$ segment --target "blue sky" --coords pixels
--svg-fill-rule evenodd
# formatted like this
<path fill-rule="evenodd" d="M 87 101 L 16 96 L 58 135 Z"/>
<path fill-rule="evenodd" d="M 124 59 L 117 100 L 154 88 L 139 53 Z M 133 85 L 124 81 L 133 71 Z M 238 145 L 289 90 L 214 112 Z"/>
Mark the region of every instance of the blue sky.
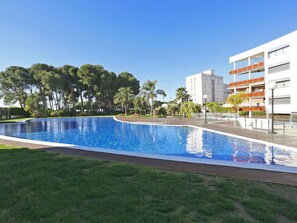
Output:
<path fill-rule="evenodd" d="M 106 69 L 118 73 L 124 71 L 132 72 L 142 83 L 147 80 L 158 80 L 157 87 L 166 90 L 169 99 L 174 96 L 176 88 L 185 85 L 185 76 L 200 72 L 211 68 L 216 70 L 217 74 L 224 76 L 225 84 L 232 80 L 227 71 L 233 68 L 228 62 L 229 57 L 233 55 L 257 46 L 293 31 L 297 30 L 297 1 L 282 0 L 253 0 L 245 1 L 231 0 L 123 0 L 88 1 L 78 0 L 52 0 L 48 1 L 34 0 L 0 0 L 0 71 L 11 65 L 17 65 L 27 67 L 39 62 L 59 66 L 66 64 L 78 66 L 87 63 L 103 65 Z"/>

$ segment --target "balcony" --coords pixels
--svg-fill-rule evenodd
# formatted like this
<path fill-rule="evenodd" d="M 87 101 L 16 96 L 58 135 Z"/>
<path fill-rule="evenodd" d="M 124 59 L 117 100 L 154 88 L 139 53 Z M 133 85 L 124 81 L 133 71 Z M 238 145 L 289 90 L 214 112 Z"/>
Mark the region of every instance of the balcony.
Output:
<path fill-rule="evenodd" d="M 263 91 L 257 91 L 259 92 L 254 92 L 247 94 L 249 97 L 265 97 L 265 92 Z"/>
<path fill-rule="evenodd" d="M 242 107 L 242 111 L 265 111 L 265 106 L 253 106 L 251 107 Z"/>
<path fill-rule="evenodd" d="M 228 86 L 230 89 L 230 87 L 245 86 L 249 86 L 247 85 L 261 82 L 264 82 L 264 77 L 259 77 L 261 78 L 256 78 L 243 81 L 235 82 L 230 83 Z"/>
<path fill-rule="evenodd" d="M 229 73 L 230 75 L 241 74 L 246 73 L 250 71 L 254 71 L 259 69 L 264 68 L 264 62 L 260 62 L 260 63 L 255 64 L 241 68 L 233 70 L 232 69 Z"/>

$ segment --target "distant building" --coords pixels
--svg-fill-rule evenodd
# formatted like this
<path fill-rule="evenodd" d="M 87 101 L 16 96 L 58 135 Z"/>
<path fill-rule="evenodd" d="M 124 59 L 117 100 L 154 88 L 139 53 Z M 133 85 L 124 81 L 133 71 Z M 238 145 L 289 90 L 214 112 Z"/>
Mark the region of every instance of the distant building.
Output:
<path fill-rule="evenodd" d="M 229 88 L 232 92 L 230 93 L 245 92 L 249 98 L 245 103 L 242 104 L 244 111 L 266 111 L 266 113 L 271 113 L 271 90 L 267 87 L 270 82 L 275 82 L 276 86 L 274 94 L 275 113 L 282 114 L 290 114 L 292 115 L 297 113 L 297 95 L 295 91 L 297 84 L 297 31 L 296 31 L 254 48 L 233 56 L 229 58 L 229 62 L 233 64 L 233 69 L 228 73 L 234 77 L 234 81 L 229 84 Z"/>
<path fill-rule="evenodd" d="M 224 77 L 215 75 L 215 70 L 207 70 L 200 73 L 189 76 L 186 77 L 186 88 L 187 92 L 191 95 L 191 99 L 192 99 L 194 103 L 197 103 L 201 105 L 205 103 L 204 102 L 203 95 L 208 95 L 207 102 L 217 102 L 221 104 L 225 102 L 226 96 L 226 90 L 223 82 L 223 78 Z"/>
<path fill-rule="evenodd" d="M 230 86 L 228 84 L 224 84 L 223 86 L 224 92 L 224 99 L 223 97 L 224 101 L 228 98 L 228 97 L 231 92 L 228 87 Z"/>

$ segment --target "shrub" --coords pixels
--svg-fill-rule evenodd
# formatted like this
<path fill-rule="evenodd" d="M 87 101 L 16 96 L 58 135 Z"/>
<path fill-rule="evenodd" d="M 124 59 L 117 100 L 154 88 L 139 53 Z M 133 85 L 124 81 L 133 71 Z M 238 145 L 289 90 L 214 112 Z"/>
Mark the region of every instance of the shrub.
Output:
<path fill-rule="evenodd" d="M 25 111 L 27 111 L 35 118 L 43 118 L 48 116 L 47 109 L 42 105 L 40 96 L 39 95 L 35 93 L 36 94 L 32 94 L 26 99 L 25 106 Z"/>
<path fill-rule="evenodd" d="M 10 115 L 21 115 L 25 117 L 29 117 L 30 115 L 31 114 L 23 109 L 25 108 L 15 107 L 11 107 L 10 110 Z"/>
<path fill-rule="evenodd" d="M 240 111 L 239 114 L 241 116 L 248 115 L 248 112 L 246 111 Z"/>
<path fill-rule="evenodd" d="M 252 114 L 254 116 L 259 116 L 266 115 L 266 112 L 264 111 L 253 111 Z"/>
<path fill-rule="evenodd" d="M 161 115 L 166 116 L 167 115 L 167 111 L 166 110 L 164 107 L 158 107 L 156 110 L 156 115 Z"/>
<path fill-rule="evenodd" d="M 60 109 L 62 110 L 58 110 L 50 111 L 49 113 L 51 117 L 56 117 L 71 116 L 75 116 L 76 114 L 75 110 L 71 109 L 72 110 L 68 110 Z"/>
<path fill-rule="evenodd" d="M 231 108 L 227 107 L 220 107 L 220 108 L 219 112 L 222 113 L 227 113 L 231 112 Z"/>

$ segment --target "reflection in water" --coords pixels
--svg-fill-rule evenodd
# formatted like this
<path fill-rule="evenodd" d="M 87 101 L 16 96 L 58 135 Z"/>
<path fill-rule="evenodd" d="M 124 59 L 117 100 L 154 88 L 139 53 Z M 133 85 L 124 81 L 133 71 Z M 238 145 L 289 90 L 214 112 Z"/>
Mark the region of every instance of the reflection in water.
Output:
<path fill-rule="evenodd" d="M 236 162 L 259 163 L 271 165 L 297 166 L 297 153 L 295 150 L 283 149 L 267 146 L 267 145 L 211 132 L 197 128 L 176 126 L 141 125 L 124 123 L 115 121 L 111 118 L 53 118 L 49 119 L 36 119 L 27 123 L 9 124 L 0 125 L 0 134 L 5 135 L 36 140 L 65 143 L 91 147 L 90 149 L 102 148 L 154 154 L 158 154 L 179 156 L 196 157 L 208 159 L 227 160 Z"/>
<path fill-rule="evenodd" d="M 200 158 L 205 158 L 221 160 L 227 160 L 239 162 L 258 163 L 264 163 L 272 165 L 280 164 L 282 165 L 297 166 L 297 152 L 277 148 L 263 144 L 218 134 L 197 128 L 191 128 L 188 132 L 186 149 L 188 153 Z M 277 150 L 279 152 L 274 152 Z"/>

